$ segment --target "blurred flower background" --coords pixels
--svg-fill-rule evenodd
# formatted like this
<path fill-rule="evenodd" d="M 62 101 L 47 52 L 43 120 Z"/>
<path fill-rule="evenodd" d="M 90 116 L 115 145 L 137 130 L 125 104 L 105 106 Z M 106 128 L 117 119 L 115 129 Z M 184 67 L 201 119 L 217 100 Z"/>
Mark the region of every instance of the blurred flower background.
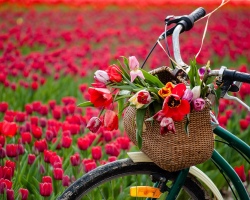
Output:
<path fill-rule="evenodd" d="M 93 81 L 93 74 L 97 69 L 104 70 L 121 56 L 136 56 L 141 64 L 158 37 L 164 30 L 164 20 L 167 15 L 181 15 L 190 13 L 199 6 L 203 7 L 209 12 L 219 6 L 222 1 L 188 1 L 188 5 L 183 0 L 167 1 L 135 1 L 127 0 L 123 1 L 59 0 L 26 0 L 20 1 L 14 0 L 8 1 L 0 0 L 0 150 L 0 196 L 6 199 L 54 199 L 67 187 L 79 177 L 100 165 L 126 157 L 126 152 L 136 150 L 124 132 L 121 124 L 120 129 L 113 131 L 100 128 L 96 134 L 91 132 L 85 127 L 90 118 L 98 115 L 99 110 L 90 108 L 84 109 L 77 107 L 79 103 L 89 99 L 88 88 Z M 235 1 L 228 3 L 213 14 L 210 18 L 206 37 L 200 54 L 197 60 L 199 66 L 203 66 L 210 60 L 212 68 L 218 68 L 222 65 L 249 73 L 250 51 L 250 17 L 248 1 Z M 245 141 L 250 144 L 249 132 L 250 116 L 243 107 L 234 102 L 221 99 L 220 103 L 218 120 L 222 126 L 227 128 Z M 195 24 L 194 28 L 181 36 L 180 41 L 183 60 L 187 62 L 199 51 L 206 20 L 201 20 Z M 249 182 L 250 165 L 242 159 L 235 155 L 233 150 L 226 150 L 223 144 L 216 144 L 218 151 L 231 163 L 245 183 Z M 157 47 L 145 66 L 148 70 L 170 64 L 169 60 L 161 48 Z M 221 190 L 227 189 L 227 184 L 210 161 L 200 166 L 217 183 Z M 243 84 L 238 96 L 250 106 L 249 85 Z"/>

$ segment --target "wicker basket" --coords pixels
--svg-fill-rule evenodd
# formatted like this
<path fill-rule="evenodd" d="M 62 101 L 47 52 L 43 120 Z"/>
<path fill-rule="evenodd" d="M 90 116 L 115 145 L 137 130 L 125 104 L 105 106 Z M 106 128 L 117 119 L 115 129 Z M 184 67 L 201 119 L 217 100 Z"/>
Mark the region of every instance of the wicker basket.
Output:
<path fill-rule="evenodd" d="M 189 135 L 185 131 L 185 126 L 187 118 L 185 117 L 183 121 L 179 122 L 175 122 L 176 134 L 167 134 L 163 137 L 160 133 L 160 125 L 158 121 L 144 123 L 142 138 L 143 141 L 141 151 L 143 152 L 160 167 L 171 172 L 180 170 L 203 162 L 209 159 L 212 154 L 214 146 L 214 140 L 211 126 L 209 108 L 207 107 L 201 111 L 192 111 L 189 116 Z M 136 125 L 135 121 L 136 111 L 135 107 L 128 107 L 124 116 L 124 127 L 126 132 L 134 144 L 137 144 L 136 139 Z M 175 83 L 184 82 L 180 77 L 175 78 L 172 73 L 171 69 L 167 67 L 161 67 L 151 72 L 152 74 L 156 74 L 160 80 L 164 83 L 171 81 Z M 149 117 L 147 112 L 145 119 Z"/>

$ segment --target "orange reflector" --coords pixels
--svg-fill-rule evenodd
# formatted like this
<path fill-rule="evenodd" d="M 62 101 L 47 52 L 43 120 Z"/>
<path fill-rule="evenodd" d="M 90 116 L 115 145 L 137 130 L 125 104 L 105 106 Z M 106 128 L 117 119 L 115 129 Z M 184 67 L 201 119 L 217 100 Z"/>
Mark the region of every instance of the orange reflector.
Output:
<path fill-rule="evenodd" d="M 130 196 L 135 197 L 144 197 L 159 198 L 161 195 L 160 189 L 158 188 L 147 186 L 134 186 L 136 187 L 131 187 L 130 190 Z"/>

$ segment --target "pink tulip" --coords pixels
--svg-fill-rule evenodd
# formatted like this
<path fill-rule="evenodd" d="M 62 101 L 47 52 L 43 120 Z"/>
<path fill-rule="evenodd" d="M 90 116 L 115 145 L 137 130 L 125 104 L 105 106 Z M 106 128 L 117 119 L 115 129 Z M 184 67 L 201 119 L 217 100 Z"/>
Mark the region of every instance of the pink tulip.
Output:
<path fill-rule="evenodd" d="M 139 78 L 145 79 L 145 78 L 142 72 L 139 68 L 139 63 L 135 56 L 130 56 L 129 59 L 129 66 L 131 70 L 130 73 L 131 78 L 131 82 L 133 82 L 134 81 L 136 77 L 141 77 Z"/>

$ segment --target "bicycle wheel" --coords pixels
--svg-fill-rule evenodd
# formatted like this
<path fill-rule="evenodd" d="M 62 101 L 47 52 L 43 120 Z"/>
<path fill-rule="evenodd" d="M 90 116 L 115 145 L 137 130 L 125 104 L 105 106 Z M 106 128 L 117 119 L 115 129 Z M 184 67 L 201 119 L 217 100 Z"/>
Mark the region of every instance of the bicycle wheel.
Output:
<path fill-rule="evenodd" d="M 153 163 L 135 163 L 130 159 L 123 159 L 99 167 L 91 171 L 83 176 L 66 189 L 63 193 L 58 199 L 59 200 L 93 199 L 96 200 L 102 199 L 115 200 L 144 199 L 146 198 L 132 197 L 130 195 L 130 186 L 137 186 L 141 185 L 146 186 L 154 186 L 149 175 L 157 174 L 169 180 L 167 185 L 170 185 L 174 181 L 178 174 L 178 172 L 169 172 L 162 169 Z M 211 195 L 206 190 L 192 175 L 188 175 L 184 185 L 177 199 L 212 199 Z M 162 194 L 159 199 L 165 199 L 167 195 L 167 191 L 166 193 Z"/>

